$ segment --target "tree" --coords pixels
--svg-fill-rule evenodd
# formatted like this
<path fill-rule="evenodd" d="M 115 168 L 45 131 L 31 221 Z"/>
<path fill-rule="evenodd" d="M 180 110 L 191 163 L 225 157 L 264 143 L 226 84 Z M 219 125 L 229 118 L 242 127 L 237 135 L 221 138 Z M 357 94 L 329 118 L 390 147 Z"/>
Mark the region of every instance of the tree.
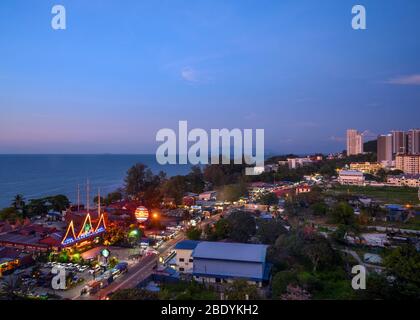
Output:
<path fill-rule="evenodd" d="M 127 175 L 125 179 L 125 190 L 128 195 L 134 197 L 139 197 L 140 193 L 144 191 L 146 187 L 152 179 L 153 175 L 150 169 L 144 164 L 139 163 L 136 164 L 128 170 Z"/>
<path fill-rule="evenodd" d="M 129 289 L 122 289 L 115 292 L 111 294 L 110 299 L 111 300 L 158 300 L 158 294 L 153 292 L 148 291 L 143 289 L 133 288 Z"/>
<path fill-rule="evenodd" d="M 356 225 L 356 221 L 353 208 L 348 204 L 344 202 L 340 202 L 333 208 L 331 212 L 331 216 L 332 222 L 346 226 L 354 226 Z"/>
<path fill-rule="evenodd" d="M 227 299 L 232 300 L 243 300 L 248 299 L 253 300 L 260 299 L 260 295 L 258 293 L 257 287 L 254 285 L 248 284 L 246 280 L 240 279 L 238 280 L 234 280 L 231 284 L 227 286 L 226 290 L 225 294 L 226 292 Z"/>
<path fill-rule="evenodd" d="M 65 210 L 69 207 L 70 203 L 69 199 L 64 195 L 58 195 L 54 196 L 45 198 L 47 202 L 51 203 L 50 204 L 49 209 L 57 212 L 61 212 Z"/>
<path fill-rule="evenodd" d="M 104 235 L 103 238 L 104 242 L 108 245 L 122 244 L 126 244 L 128 242 L 127 240 L 127 236 L 125 232 L 121 227 L 115 226 L 108 226 L 107 231 Z"/>
<path fill-rule="evenodd" d="M 160 188 L 154 185 L 147 187 L 145 191 L 143 196 L 144 200 L 144 204 L 149 208 L 158 208 L 160 205 L 162 201 L 163 196 L 161 192 Z"/>
<path fill-rule="evenodd" d="M 231 202 L 238 201 L 239 199 L 247 194 L 247 188 L 246 184 L 241 182 L 241 183 L 227 185 L 222 188 L 219 193 L 218 199 Z"/>
<path fill-rule="evenodd" d="M 290 284 L 297 285 L 296 271 L 280 271 L 275 274 L 272 280 L 272 294 L 273 298 L 279 298 L 284 294 L 287 292 L 287 288 Z"/>
<path fill-rule="evenodd" d="M 311 296 L 307 291 L 302 288 L 298 286 L 290 285 L 288 285 L 286 291 L 287 291 L 285 294 L 281 295 L 281 300 L 310 300 Z"/>
<path fill-rule="evenodd" d="M 188 239 L 193 240 L 200 240 L 201 236 L 201 229 L 200 229 L 196 227 L 191 227 L 187 229 L 186 234 L 188 238 Z"/>
<path fill-rule="evenodd" d="M 123 195 L 122 192 L 118 191 L 117 191 L 109 193 L 106 197 L 105 200 L 104 199 L 106 205 L 109 205 L 115 202 L 121 201 L 123 199 Z"/>
<path fill-rule="evenodd" d="M 0 210 L 0 220 L 5 221 L 14 221 L 19 218 L 19 215 L 14 207 L 9 207 L 11 208 L 7 208 Z"/>
<path fill-rule="evenodd" d="M 28 204 L 27 207 L 27 215 L 31 217 L 33 216 L 40 215 L 42 216 L 48 213 L 48 207 L 46 204 L 46 200 L 44 199 L 31 199 Z"/>
<path fill-rule="evenodd" d="M 420 254 L 413 245 L 404 245 L 394 249 L 385 257 L 384 261 L 384 265 L 387 269 L 387 272 L 391 275 L 395 277 L 400 281 L 409 282 L 415 283 L 420 286 Z"/>
<path fill-rule="evenodd" d="M 100 199 L 101 206 L 102 205 L 106 204 L 105 203 L 105 198 L 101 196 Z M 96 196 L 93 198 L 93 202 L 96 204 L 98 204 L 98 200 L 99 198 L 100 197 Z"/>
<path fill-rule="evenodd" d="M 330 164 L 325 164 L 320 168 L 319 173 L 324 176 L 329 177 L 336 175 L 336 171 L 334 166 Z"/>
<path fill-rule="evenodd" d="M 388 175 L 391 176 L 396 176 L 404 174 L 404 171 L 397 169 L 393 170 L 392 170 L 388 172 Z"/>
<path fill-rule="evenodd" d="M 226 178 L 225 174 L 222 169 L 220 165 L 208 165 L 204 170 L 204 174 L 205 180 L 210 182 L 213 186 L 220 186 L 225 184 Z"/>
<path fill-rule="evenodd" d="M 248 242 L 251 236 L 253 236 L 256 232 L 256 225 L 255 220 L 249 213 L 242 211 L 233 211 L 227 219 L 229 226 L 229 238 L 235 241 L 240 242 Z"/>
<path fill-rule="evenodd" d="M 271 219 L 272 220 L 267 220 L 259 219 L 257 222 L 258 229 L 257 232 L 257 236 L 261 242 L 261 243 L 266 244 L 273 244 L 280 235 L 286 232 L 286 230 L 281 222 L 277 220 Z"/>
<path fill-rule="evenodd" d="M 319 216 L 325 216 L 327 212 L 328 208 L 326 204 L 323 202 L 317 202 L 313 204 L 312 203 L 311 207 L 310 207 L 314 215 Z"/>
<path fill-rule="evenodd" d="M 189 191 L 198 194 L 203 192 L 204 190 L 205 185 L 204 176 L 200 166 L 192 166 L 190 172 L 187 176 L 188 186 Z"/>
<path fill-rule="evenodd" d="M 278 204 L 278 197 L 272 192 L 268 192 L 264 193 L 258 197 L 257 202 L 262 204 L 265 205 L 273 205 Z"/>
<path fill-rule="evenodd" d="M 14 198 L 11 205 L 15 209 L 21 211 L 24 209 L 25 205 L 25 203 L 23 195 L 19 194 L 17 194 Z"/>
<path fill-rule="evenodd" d="M 387 171 L 384 169 L 382 168 L 377 171 L 376 176 L 377 176 L 379 181 L 384 182 L 388 181 L 387 180 Z"/>
<path fill-rule="evenodd" d="M 165 196 L 167 197 L 174 198 L 176 204 L 180 205 L 181 203 L 182 205 L 182 200 L 184 195 L 188 190 L 188 182 L 185 176 L 183 176 L 177 175 L 179 176 L 174 176 L 169 179 L 170 180 L 165 181 L 162 187 L 162 191 Z"/>
<path fill-rule="evenodd" d="M 205 230 L 206 238 L 211 241 L 216 241 L 225 239 L 229 236 L 230 230 L 229 222 L 226 219 L 222 218 L 215 223 L 213 227 L 210 227 L 210 225 L 207 225 Z"/>
<path fill-rule="evenodd" d="M 310 239 L 306 240 L 304 248 L 303 253 L 311 261 L 313 268 L 312 272 L 314 272 L 321 268 L 326 268 L 334 266 L 338 264 L 339 258 L 327 239 L 321 236 L 313 235 Z"/>

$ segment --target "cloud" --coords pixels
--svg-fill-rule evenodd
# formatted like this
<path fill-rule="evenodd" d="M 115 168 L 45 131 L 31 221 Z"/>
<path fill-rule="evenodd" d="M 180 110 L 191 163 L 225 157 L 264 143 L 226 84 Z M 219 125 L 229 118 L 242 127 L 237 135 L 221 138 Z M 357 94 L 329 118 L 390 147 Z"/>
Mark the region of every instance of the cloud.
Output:
<path fill-rule="evenodd" d="M 188 67 L 186 67 L 181 70 L 181 76 L 184 80 L 188 82 L 195 83 L 199 81 L 199 77 L 198 73 L 195 69 Z"/>
<path fill-rule="evenodd" d="M 385 82 L 389 84 L 404 85 L 420 85 L 420 74 L 415 74 L 411 75 L 408 75 L 395 77 L 390 79 Z"/>

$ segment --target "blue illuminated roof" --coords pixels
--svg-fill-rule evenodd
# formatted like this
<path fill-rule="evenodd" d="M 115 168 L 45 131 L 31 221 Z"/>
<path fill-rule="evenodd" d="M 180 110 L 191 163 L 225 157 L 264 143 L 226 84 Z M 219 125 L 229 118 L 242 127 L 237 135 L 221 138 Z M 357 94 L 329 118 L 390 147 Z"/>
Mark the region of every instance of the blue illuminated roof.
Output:
<path fill-rule="evenodd" d="M 198 244 L 195 249 L 193 253 L 193 258 L 205 259 L 224 260 L 236 261 L 264 263 L 266 258 L 266 252 L 268 246 L 264 245 L 256 244 L 232 243 L 220 242 L 211 242 L 203 241 Z"/>
<path fill-rule="evenodd" d="M 200 242 L 201 241 L 188 240 L 184 240 L 176 244 L 175 249 L 182 250 L 194 250 L 196 247 Z"/>

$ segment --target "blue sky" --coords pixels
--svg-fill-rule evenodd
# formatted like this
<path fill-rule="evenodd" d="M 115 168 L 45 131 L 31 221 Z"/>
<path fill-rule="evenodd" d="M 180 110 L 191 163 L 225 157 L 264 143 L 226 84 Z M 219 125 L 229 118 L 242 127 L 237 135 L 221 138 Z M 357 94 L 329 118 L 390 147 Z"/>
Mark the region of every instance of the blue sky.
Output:
<path fill-rule="evenodd" d="M 206 0 L 119 0 L 69 0 L 43 1 L 1 0 L 0 8 L 0 153 L 154 153 L 156 149 L 155 134 L 161 128 L 177 128 L 178 120 L 188 120 L 190 128 L 265 128 L 266 151 L 280 153 L 294 152 L 299 153 L 341 151 L 344 147 L 344 132 L 350 127 L 368 131 L 373 135 L 395 129 L 407 129 L 420 126 L 420 0 L 357 1 L 353 0 Z M 351 28 L 351 7 L 356 4 L 364 4 L 367 10 L 367 30 L 357 32 Z M 54 31 L 51 27 L 51 7 L 56 4 L 64 5 L 67 12 L 67 31 Z"/>

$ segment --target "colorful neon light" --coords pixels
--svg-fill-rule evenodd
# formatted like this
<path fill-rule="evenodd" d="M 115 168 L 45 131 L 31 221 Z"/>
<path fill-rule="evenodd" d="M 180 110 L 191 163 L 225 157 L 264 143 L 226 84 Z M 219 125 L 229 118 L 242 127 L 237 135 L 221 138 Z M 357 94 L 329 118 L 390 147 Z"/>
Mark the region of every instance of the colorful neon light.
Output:
<path fill-rule="evenodd" d="M 98 235 L 106 231 L 106 226 L 103 214 L 101 214 L 98 223 L 95 228 L 93 228 L 91 218 L 89 213 L 88 213 L 77 237 L 75 236 L 74 225 L 73 221 L 70 222 L 65 235 L 62 241 L 62 245 L 66 246 L 93 236 Z M 72 233 L 69 235 L 70 231 Z"/>

